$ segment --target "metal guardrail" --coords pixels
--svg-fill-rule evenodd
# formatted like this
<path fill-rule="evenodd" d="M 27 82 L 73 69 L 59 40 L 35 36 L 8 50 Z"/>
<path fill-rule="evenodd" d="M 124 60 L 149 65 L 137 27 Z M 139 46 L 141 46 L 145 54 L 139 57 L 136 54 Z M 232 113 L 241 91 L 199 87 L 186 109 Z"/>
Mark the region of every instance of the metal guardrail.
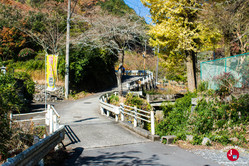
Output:
<path fill-rule="evenodd" d="M 48 136 L 32 146 L 16 156 L 12 158 L 10 158 L 1 166 L 31 166 L 35 165 L 43 158 L 58 144 L 64 139 L 65 135 L 65 128 L 64 126 L 60 126 L 55 132 Z"/>
<path fill-rule="evenodd" d="M 52 133 L 58 129 L 60 121 L 60 116 L 52 105 L 49 104 L 46 111 L 37 112 L 33 113 L 15 114 L 10 114 L 10 116 L 11 122 L 18 123 L 22 122 L 35 121 L 39 121 L 44 120 L 44 124 L 43 125 L 49 126 L 49 133 Z M 36 116 L 41 114 L 44 114 L 44 117 L 40 118 L 33 118 L 33 116 Z M 26 120 L 25 118 L 26 116 Z M 30 118 L 27 118 L 28 117 Z"/>
<path fill-rule="evenodd" d="M 52 105 L 48 105 L 47 109 L 48 110 L 37 113 L 33 113 L 21 114 L 11 115 L 12 118 L 15 117 L 30 116 L 36 114 L 45 114 L 44 118 L 29 119 L 19 120 L 12 120 L 12 122 L 16 122 L 16 123 L 20 122 L 31 121 L 42 119 L 45 120 L 45 124 L 49 127 L 49 131 L 50 135 L 40 141 L 27 149 L 13 158 L 9 158 L 2 166 L 31 166 L 35 165 L 45 156 L 58 144 L 64 139 L 65 135 L 65 127 L 64 125 L 60 126 L 59 124 L 60 122 L 59 120 L 60 116 L 56 110 Z"/>
<path fill-rule="evenodd" d="M 132 90 L 140 86 L 152 81 L 153 79 L 153 72 L 146 70 L 146 74 L 145 76 L 141 78 L 136 80 L 129 83 L 127 83 L 127 86 L 128 90 Z M 142 72 L 139 70 L 133 70 L 129 71 L 125 71 L 130 74 L 125 74 L 128 75 L 141 75 L 140 73 Z"/>
<path fill-rule="evenodd" d="M 133 123 L 134 127 L 137 127 L 138 125 L 138 119 L 139 119 L 146 122 L 151 123 L 151 134 L 154 135 L 155 135 L 155 122 L 154 111 L 149 111 L 138 109 L 136 108 L 138 107 L 133 107 L 126 105 L 125 105 L 122 103 L 120 103 L 120 106 L 115 106 L 108 103 L 107 103 L 109 95 L 110 97 L 110 93 L 102 95 L 101 95 L 99 99 L 100 107 L 101 114 L 104 115 L 106 111 L 106 115 L 109 117 L 111 111 L 115 116 L 115 120 L 117 121 L 119 120 L 119 116 L 121 117 L 121 121 L 124 121 L 125 119 L 125 115 L 127 115 L 133 118 Z M 117 92 L 116 92 L 112 93 L 111 94 L 117 94 Z"/>

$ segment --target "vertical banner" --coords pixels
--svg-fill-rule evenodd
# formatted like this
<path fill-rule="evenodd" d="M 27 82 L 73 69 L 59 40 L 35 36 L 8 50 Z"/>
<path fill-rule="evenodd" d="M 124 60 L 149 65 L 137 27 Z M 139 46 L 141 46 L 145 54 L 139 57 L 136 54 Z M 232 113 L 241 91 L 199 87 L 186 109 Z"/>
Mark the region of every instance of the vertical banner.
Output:
<path fill-rule="evenodd" d="M 55 84 L 57 77 L 57 69 L 58 55 L 47 55 L 46 62 L 47 70 L 46 74 L 47 72 L 46 80 L 47 86 L 47 90 L 50 91 L 54 91 L 56 90 L 55 85 Z"/>

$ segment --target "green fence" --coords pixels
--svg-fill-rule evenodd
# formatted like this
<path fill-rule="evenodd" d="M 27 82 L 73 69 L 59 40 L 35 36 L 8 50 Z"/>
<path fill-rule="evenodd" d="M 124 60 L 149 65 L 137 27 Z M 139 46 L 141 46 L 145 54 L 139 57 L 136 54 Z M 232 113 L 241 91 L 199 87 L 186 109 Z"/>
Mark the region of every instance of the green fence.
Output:
<path fill-rule="evenodd" d="M 209 84 L 209 88 L 214 89 L 214 90 L 218 89 L 218 83 L 217 78 L 224 74 L 225 73 L 232 75 L 236 81 L 235 87 L 240 88 L 249 87 L 249 53 L 244 53 L 246 54 L 242 54 L 234 56 L 224 58 L 220 59 L 203 62 L 200 64 L 201 76 L 201 80 L 203 81 L 207 81 Z"/>

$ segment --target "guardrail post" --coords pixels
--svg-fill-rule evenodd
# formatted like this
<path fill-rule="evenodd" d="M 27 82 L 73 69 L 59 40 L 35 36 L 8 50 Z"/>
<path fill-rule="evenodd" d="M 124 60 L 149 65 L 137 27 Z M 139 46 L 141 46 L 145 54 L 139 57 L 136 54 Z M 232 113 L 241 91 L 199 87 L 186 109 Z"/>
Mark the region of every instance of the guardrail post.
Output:
<path fill-rule="evenodd" d="M 137 107 L 135 105 L 134 110 L 135 114 L 134 119 L 134 127 L 137 127 Z"/>
<path fill-rule="evenodd" d="M 49 132 L 50 134 L 53 133 L 53 113 L 51 107 L 50 103 L 49 105 L 48 103 L 47 109 L 49 116 Z"/>
<path fill-rule="evenodd" d="M 54 113 L 53 118 L 53 131 L 54 133 L 57 129 L 57 117 Z"/>
<path fill-rule="evenodd" d="M 122 103 L 120 103 L 120 107 L 121 117 L 121 121 L 124 121 L 124 104 Z"/>
<path fill-rule="evenodd" d="M 105 110 L 107 111 L 107 117 L 111 116 L 110 115 L 110 111 L 109 110 Z"/>
<path fill-rule="evenodd" d="M 128 82 L 127 85 L 128 90 L 130 90 L 130 84 Z"/>
<path fill-rule="evenodd" d="M 154 110 L 151 110 L 151 134 L 154 135 L 155 135 L 155 121 L 154 114 Z"/>
<path fill-rule="evenodd" d="M 104 115 L 104 108 L 100 106 L 101 115 Z"/>

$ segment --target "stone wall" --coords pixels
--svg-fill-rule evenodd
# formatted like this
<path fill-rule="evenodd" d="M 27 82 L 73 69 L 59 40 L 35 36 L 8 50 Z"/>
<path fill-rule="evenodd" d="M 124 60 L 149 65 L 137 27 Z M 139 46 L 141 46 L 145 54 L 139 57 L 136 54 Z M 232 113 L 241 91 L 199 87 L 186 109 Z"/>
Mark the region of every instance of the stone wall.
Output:
<path fill-rule="evenodd" d="M 56 90 L 52 92 L 47 91 L 47 101 L 53 102 L 60 101 L 64 100 L 64 87 L 62 87 L 56 86 L 57 90 Z M 35 86 L 35 90 L 34 99 L 33 97 L 34 102 L 45 102 L 45 85 L 41 85 L 37 84 Z"/>

